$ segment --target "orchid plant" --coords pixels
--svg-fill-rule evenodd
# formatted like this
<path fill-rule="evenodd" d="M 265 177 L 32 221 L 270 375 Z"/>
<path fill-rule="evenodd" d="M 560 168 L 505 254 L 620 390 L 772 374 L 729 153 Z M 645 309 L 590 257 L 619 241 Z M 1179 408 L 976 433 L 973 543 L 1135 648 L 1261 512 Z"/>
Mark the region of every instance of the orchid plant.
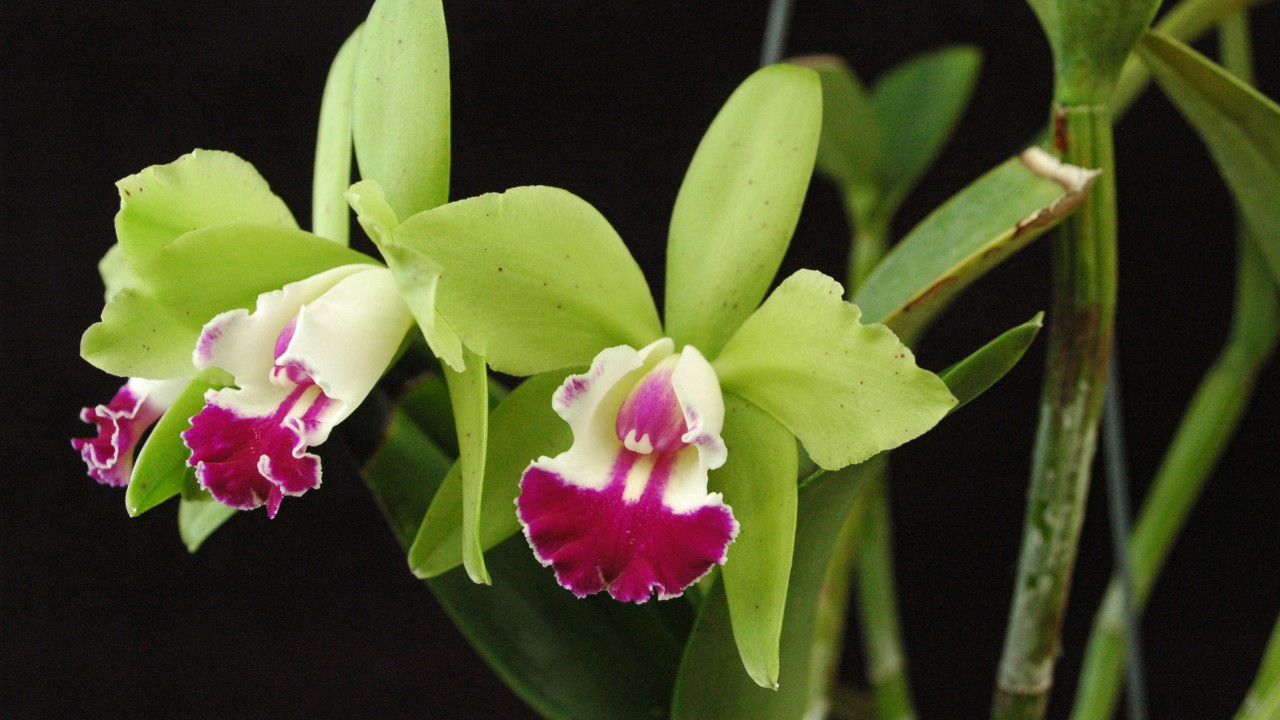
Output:
<path fill-rule="evenodd" d="M 181 534 L 193 551 L 236 512 L 262 507 L 275 518 L 285 498 L 320 488 L 323 462 L 313 452 L 373 394 L 397 398 L 364 474 L 409 560 L 491 665 L 535 708 L 548 717 L 820 717 L 828 706 L 832 656 L 822 657 L 844 610 L 841 582 L 853 562 L 848 525 L 883 478 L 885 453 L 925 433 L 1016 365 L 1042 324 L 1039 314 L 938 373 L 918 367 L 910 346 L 948 302 L 995 263 L 1078 212 L 1095 212 L 1100 171 L 1084 159 L 1033 147 L 978 179 L 886 253 L 890 219 L 961 113 L 977 69 L 977 53 L 961 49 L 919 59 L 867 92 L 850 69 L 831 57 L 768 65 L 742 81 L 701 139 L 671 212 L 662 312 L 621 237 L 588 201 L 558 188 L 533 186 L 449 202 L 449 64 L 443 8 L 433 0 L 377 0 L 366 22 L 337 53 L 325 91 L 318 134 L 311 231 L 305 231 L 250 163 L 230 153 L 202 149 L 120 180 L 116 241 L 100 265 L 108 303 L 81 343 L 83 358 L 124 381 L 114 399 L 81 414 L 98 435 L 73 440 L 95 481 L 125 488 L 128 513 L 141 514 L 178 495 Z M 811 269 L 776 279 L 816 166 L 841 187 L 856 229 L 848 285 Z M 1074 29 L 1057 38 L 1066 83 L 1087 78 L 1085 100 L 1064 90 L 1064 107 L 1103 101 L 1151 17 L 1151 3 L 1135 2 L 1112 37 L 1103 70 L 1072 66 Z M 1180 69 L 1210 67 L 1154 34 L 1141 47 L 1162 82 L 1178 84 Z M 1274 108 L 1246 93 L 1249 120 L 1276 139 Z M 547 681 L 535 666 L 547 660 L 580 669 L 573 685 Z M 1019 695 L 1022 681 L 1044 668 L 1001 671 L 1001 692 Z M 428 369 L 406 388 L 385 378 L 399 362 Z M 379 256 L 348 248 L 351 211 Z M 1078 27 L 1042 6 L 1046 29 Z M 1039 700 L 1001 696 L 1001 712 Z M 875 698 L 886 715 L 898 701 L 891 692 Z M 710 682 L 727 689 L 712 699 L 699 690 Z M 864 568 L 884 568 L 884 558 L 863 557 Z M 1257 201 L 1245 212 L 1275 218 Z M 1214 75 L 1220 94 L 1239 89 Z"/>

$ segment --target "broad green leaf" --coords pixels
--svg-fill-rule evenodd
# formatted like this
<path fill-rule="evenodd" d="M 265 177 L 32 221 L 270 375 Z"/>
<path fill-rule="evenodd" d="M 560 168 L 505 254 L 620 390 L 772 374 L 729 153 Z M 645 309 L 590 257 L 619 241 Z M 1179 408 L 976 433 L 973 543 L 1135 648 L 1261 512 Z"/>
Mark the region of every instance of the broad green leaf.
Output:
<path fill-rule="evenodd" d="M 400 218 L 447 203 L 450 166 L 450 91 L 448 46 L 442 4 L 437 0 L 378 0 L 373 6 L 362 30 L 355 62 L 352 95 L 352 128 L 355 152 L 361 177 L 377 181 L 386 191 L 388 201 Z"/>
<path fill-rule="evenodd" d="M 98 270 L 104 284 L 104 299 L 109 302 L 118 293 L 125 288 L 136 284 L 136 278 L 129 268 L 121 245 L 117 243 L 111 246 L 98 263 Z"/>
<path fill-rule="evenodd" d="M 461 570 L 431 579 L 427 584 L 463 634 L 506 683 L 545 718 L 571 720 L 647 720 L 661 716 L 668 705 L 683 636 L 691 620 L 691 607 L 683 602 L 651 603 L 639 606 L 618 603 L 602 595 L 580 600 L 556 584 L 551 570 L 540 566 L 521 537 L 515 537 L 488 552 L 487 565 L 495 581 L 492 587 L 475 586 Z M 365 468 L 365 478 L 402 544 L 408 545 L 449 461 L 402 409 L 392 415 L 385 442 Z"/>
<path fill-rule="evenodd" d="M 588 363 L 601 349 L 622 344 L 640 347 L 662 336 L 657 312 L 641 271 L 612 227 L 589 203 L 563 190 L 547 187 L 522 187 L 451 203 L 405 220 L 394 232 L 395 244 L 417 251 L 443 268 L 434 304 L 451 327 L 474 352 L 485 357 L 495 371 L 522 376 Z"/>
<path fill-rule="evenodd" d="M 850 198 L 858 219 L 870 212 L 880 194 L 881 170 L 884 164 L 883 130 L 880 126 L 872 98 L 851 68 L 838 56 L 822 55 L 796 58 L 789 61 L 818 72 L 822 88 L 822 118 L 820 138 L 816 158 L 815 169 L 841 186 Z"/>
<path fill-rule="evenodd" d="M 121 207 L 115 219 L 117 237 L 129 262 L 133 264 L 190 231 L 208 226 L 243 221 L 297 229 L 297 223 L 281 199 L 272 193 L 267 183 L 250 163 L 226 151 L 196 150 L 169 164 L 151 166 L 116 183 L 121 199 Z"/>
<path fill-rule="evenodd" d="M 461 552 L 465 569 L 473 583 L 492 584 L 485 566 L 480 535 L 482 516 L 483 483 L 485 478 L 486 448 L 489 435 L 488 375 L 484 358 L 467 351 L 465 358 L 466 370 L 459 372 L 442 365 L 442 371 L 447 383 L 455 424 L 460 454 L 458 464 L 460 469 L 462 504 L 462 524 Z M 498 436 L 500 442 L 506 442 L 506 437 Z M 510 514 L 510 507 L 503 511 Z"/>
<path fill-rule="evenodd" d="M 394 211 L 387 202 L 381 187 L 373 180 L 363 180 L 351 186 L 346 193 L 346 197 L 366 233 L 384 255 L 403 297 L 433 353 L 454 370 L 461 372 L 465 368 L 461 340 L 439 313 L 434 305 L 441 271 L 439 265 L 422 253 L 410 247 L 394 245 L 393 234 L 400 223 Z"/>
<path fill-rule="evenodd" d="M 1028 321 L 1003 333 L 966 358 L 938 374 L 958 401 L 950 412 L 954 412 L 990 388 L 1016 365 L 1034 340 L 1043 325 L 1043 311 Z"/>
<path fill-rule="evenodd" d="M 877 81 L 873 91 L 873 101 L 878 127 L 882 130 L 883 154 L 879 184 L 884 195 L 877 213 L 887 221 L 933 161 L 954 129 L 970 99 L 981 63 L 981 53 L 973 47 L 954 47 L 915 57 L 893 69 Z"/>
<path fill-rule="evenodd" d="M 774 65 L 755 72 L 737 88 L 710 126 L 692 160 L 677 197 L 669 229 L 665 307 L 666 333 L 680 345 L 692 344 L 708 357 L 714 357 L 733 333 L 754 310 L 769 289 L 795 228 L 812 172 L 821 128 L 822 85 L 814 72 L 794 65 Z"/>
<path fill-rule="evenodd" d="M 707 596 L 686 646 L 676 683 L 672 720 L 774 720 L 804 717 L 809 702 L 816 613 L 834 544 L 863 484 L 866 464 L 822 475 L 801 487 L 796 528 L 795 560 L 791 569 L 781 644 L 781 672 L 777 691 L 760 687 L 738 668 L 737 655 L 723 583 L 717 583 Z"/>
<path fill-rule="evenodd" d="M 523 472 L 532 461 L 543 455 L 553 456 L 568 449 L 573 440 L 569 427 L 552 409 L 551 397 L 569 373 L 555 372 L 531 377 L 510 393 L 491 414 L 489 420 L 490 436 L 496 440 L 488 444 L 478 537 L 480 548 L 487 550 L 520 531 L 514 504 Z M 463 560 L 463 493 L 461 469 L 456 463 L 443 481 L 419 527 L 415 528 L 417 535 L 409 554 L 409 564 L 415 574 L 425 578 L 437 576 L 458 566 Z"/>
<path fill-rule="evenodd" d="M 1027 0 L 1038 18 L 1051 47 L 1055 70 L 1055 99 L 1061 105 L 1080 105 L 1106 103 L 1127 57 L 1153 18 L 1160 4 L 1160 0 L 1107 0 L 1103 2 L 1090 2 L 1078 0 Z"/>
<path fill-rule="evenodd" d="M 843 289 L 838 282 L 818 272 L 801 270 L 786 279 L 736 333 L 713 364 L 725 390 L 739 395 L 771 414 L 794 433 L 818 466 L 830 470 L 859 462 L 914 438 L 935 425 L 956 402 L 936 375 L 917 367 L 911 351 L 884 325 L 861 325 L 859 308 L 842 300 Z"/>
<path fill-rule="evenodd" d="M 191 500 L 181 498 L 178 517 L 180 536 L 190 553 L 195 553 L 209 536 L 239 511 L 212 499 Z"/>
<path fill-rule="evenodd" d="M 345 246 L 349 241 L 349 210 L 343 196 L 351 181 L 352 136 L 351 127 L 353 69 L 361 31 L 358 27 L 340 48 L 331 65 L 322 98 L 318 124 L 312 190 L 312 232 Z"/>
<path fill-rule="evenodd" d="M 131 516 L 137 516 L 181 492 L 186 479 L 194 477 L 194 470 L 186 464 L 191 452 L 179 435 L 190 427 L 190 419 L 204 407 L 204 391 L 222 385 L 211 382 L 207 376 L 203 375 L 191 381 L 171 406 L 156 423 L 147 441 L 139 453 L 125 495 L 126 509 Z"/>
<path fill-rule="evenodd" d="M 191 355 L 203 324 L 218 314 L 234 308 L 252 308 L 259 294 L 343 264 L 375 262 L 369 257 L 306 232 L 285 227 L 240 222 L 195 229 L 143 258 L 130 260 L 138 284 L 117 294 L 104 309 L 102 321 L 90 327 L 82 339 L 81 353 L 86 360 L 109 373 L 127 377 L 164 378 L 192 375 Z"/>
<path fill-rule="evenodd" d="M 888 324 L 898 333 L 909 338 L 925 327 L 960 291 L 1055 224 L 1082 202 L 1098 173 L 1062 164 L 1034 147 L 1000 165 L 966 187 L 923 220 L 892 250 L 860 287 L 854 299 L 869 320 Z"/>
<path fill-rule="evenodd" d="M 1157 82 L 1206 143 L 1216 164 L 1231 190 L 1251 236 L 1266 259 L 1276 284 L 1280 284 L 1280 106 L 1183 44 L 1151 31 L 1144 38 L 1138 49 Z"/>
<path fill-rule="evenodd" d="M 731 547 L 721 573 L 741 663 L 753 680 L 762 687 L 777 688 L 779 673 L 779 648 L 792 558 L 797 506 L 797 449 L 794 435 L 773 418 L 750 403 L 730 394 L 725 397 L 724 439 L 729 451 L 727 463 L 710 474 L 710 490 L 723 493 L 741 528 Z"/>

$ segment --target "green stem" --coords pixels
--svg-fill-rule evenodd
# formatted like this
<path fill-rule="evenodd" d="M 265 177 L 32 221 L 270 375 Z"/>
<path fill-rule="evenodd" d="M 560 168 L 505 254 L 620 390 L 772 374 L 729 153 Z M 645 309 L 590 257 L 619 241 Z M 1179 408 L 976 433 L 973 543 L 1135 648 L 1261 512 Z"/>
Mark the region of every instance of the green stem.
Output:
<path fill-rule="evenodd" d="M 1280 715 L 1280 619 L 1273 630 L 1262 660 L 1258 674 L 1234 720 L 1262 720 Z"/>
<path fill-rule="evenodd" d="M 996 687 L 993 717 L 999 720 L 1041 718 L 1046 709 L 1086 499 L 1107 373 L 1115 304 L 1116 270 L 1116 228 L 1115 185 L 1110 113 L 1106 104 L 1054 108 L 1055 138 L 1066 163 L 1103 170 L 1090 195 L 1077 212 L 1065 220 L 1054 243 L 1052 319 L 1048 327 L 1048 358 L 1017 579 Z"/>
<path fill-rule="evenodd" d="M 916 717 L 907 679 L 905 653 L 902 642 L 894 581 L 891 520 L 885 472 L 876 473 L 864 492 L 868 497 L 868 505 L 858 557 L 858 595 L 869 681 L 872 687 L 878 717 L 895 720 Z"/>

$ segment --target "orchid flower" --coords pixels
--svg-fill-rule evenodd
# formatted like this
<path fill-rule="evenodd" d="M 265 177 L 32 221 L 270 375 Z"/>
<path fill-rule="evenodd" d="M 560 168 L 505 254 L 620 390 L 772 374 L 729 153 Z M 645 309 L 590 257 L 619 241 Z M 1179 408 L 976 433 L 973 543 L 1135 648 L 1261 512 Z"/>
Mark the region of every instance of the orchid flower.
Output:
<path fill-rule="evenodd" d="M 74 449 L 80 452 L 90 476 L 101 484 L 122 487 L 128 484 L 133 470 L 135 449 L 145 433 L 174 402 L 186 384 L 186 379 L 158 381 L 130 377 L 108 403 L 82 409 L 80 417 L 85 422 L 96 426 L 97 436 L 90 438 L 73 438 L 71 442 Z"/>

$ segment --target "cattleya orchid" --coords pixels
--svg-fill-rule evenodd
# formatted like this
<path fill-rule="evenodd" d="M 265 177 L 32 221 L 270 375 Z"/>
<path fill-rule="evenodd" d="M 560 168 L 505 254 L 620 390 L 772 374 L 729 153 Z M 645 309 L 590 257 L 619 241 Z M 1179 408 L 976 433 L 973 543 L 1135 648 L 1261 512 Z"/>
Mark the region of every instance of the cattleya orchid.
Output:
<path fill-rule="evenodd" d="M 131 378 L 122 386 L 108 403 L 82 409 L 80 417 L 83 421 L 96 426 L 97 436 L 90 438 L 72 438 L 72 446 L 81 453 L 90 476 L 101 484 L 119 487 L 127 486 L 133 469 L 135 449 L 145 433 L 171 406 L 186 385 L 186 379 L 158 381 Z"/>

